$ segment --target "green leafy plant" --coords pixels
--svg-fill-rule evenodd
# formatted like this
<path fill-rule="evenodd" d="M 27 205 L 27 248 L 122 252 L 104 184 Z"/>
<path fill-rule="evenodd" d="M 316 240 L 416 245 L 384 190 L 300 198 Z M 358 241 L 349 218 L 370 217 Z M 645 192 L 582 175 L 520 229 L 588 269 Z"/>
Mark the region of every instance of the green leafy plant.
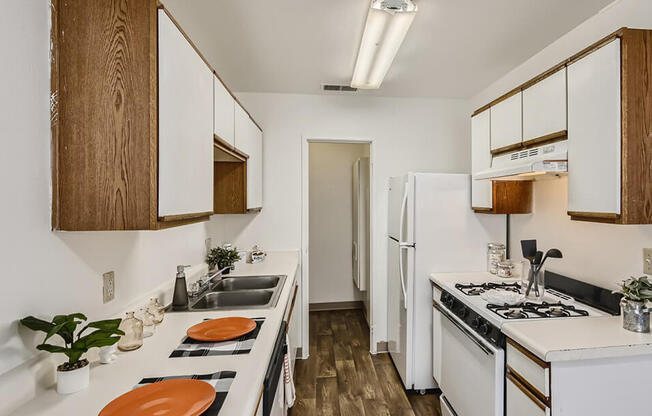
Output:
<path fill-rule="evenodd" d="M 232 266 L 235 262 L 240 260 L 241 258 L 236 248 L 220 247 L 216 247 L 209 250 L 206 258 L 206 262 L 209 266 L 210 270 L 216 268 L 221 269 Z"/>
<path fill-rule="evenodd" d="M 623 281 L 620 286 L 620 290 L 616 291 L 616 293 L 621 293 L 627 299 L 640 302 L 652 300 L 652 281 L 650 281 L 648 277 L 644 276 L 638 278 L 632 277 Z"/>
<path fill-rule="evenodd" d="M 68 315 L 57 315 L 50 322 L 31 316 L 21 319 L 20 323 L 31 330 L 45 332 L 46 336 L 41 344 L 35 347 L 39 350 L 55 353 L 62 353 L 68 357 L 68 361 L 58 366 L 59 371 L 69 371 L 83 367 L 88 364 L 88 360 L 80 358 L 91 348 L 114 345 L 125 332 L 118 329 L 122 319 L 104 320 L 87 323 L 75 336 L 76 328 L 88 318 L 80 312 Z M 57 335 L 64 340 L 64 346 L 54 345 L 46 342 L 55 335 Z M 86 333 L 90 329 L 96 329 L 92 332 Z"/>

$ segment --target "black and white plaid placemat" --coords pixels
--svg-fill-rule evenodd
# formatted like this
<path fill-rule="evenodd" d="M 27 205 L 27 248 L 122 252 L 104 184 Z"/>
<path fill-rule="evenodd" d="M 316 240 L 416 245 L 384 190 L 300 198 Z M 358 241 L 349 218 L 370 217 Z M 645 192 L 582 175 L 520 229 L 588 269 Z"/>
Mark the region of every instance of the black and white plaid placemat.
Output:
<path fill-rule="evenodd" d="M 199 341 L 186 337 L 180 345 L 171 353 L 170 358 L 185 357 L 212 356 L 246 354 L 250 352 L 254 344 L 256 338 L 264 321 L 264 318 L 253 318 L 256 323 L 256 328 L 251 332 L 236 339 L 227 341 L 217 342 L 209 342 Z"/>
<path fill-rule="evenodd" d="M 133 388 L 135 389 L 149 384 L 166 380 L 179 379 L 192 379 L 205 381 L 213 386 L 216 392 L 216 398 L 209 408 L 199 416 L 217 416 L 225 400 L 231 385 L 237 373 L 233 371 L 222 371 L 216 373 L 201 375 L 178 376 L 144 378 Z"/>

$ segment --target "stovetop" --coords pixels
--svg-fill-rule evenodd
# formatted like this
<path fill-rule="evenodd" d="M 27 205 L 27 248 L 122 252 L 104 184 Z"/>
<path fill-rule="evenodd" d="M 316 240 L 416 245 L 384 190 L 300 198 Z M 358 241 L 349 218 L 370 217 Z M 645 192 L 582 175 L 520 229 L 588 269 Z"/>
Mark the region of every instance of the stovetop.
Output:
<path fill-rule="evenodd" d="M 504 290 L 516 292 L 520 292 L 520 284 L 517 282 L 513 282 L 509 283 L 505 282 L 486 282 L 482 283 L 461 283 L 455 284 L 455 288 L 456 288 L 464 294 L 468 296 L 480 296 L 483 292 L 494 289 L 497 290 Z"/>
<path fill-rule="evenodd" d="M 502 318 L 511 320 L 516 319 L 551 318 L 579 317 L 586 316 L 590 316 L 587 310 L 578 308 L 574 305 L 566 304 L 561 302 L 555 302 L 551 303 L 544 301 L 542 302 L 525 302 L 519 305 L 508 305 L 486 304 L 488 309 Z"/>

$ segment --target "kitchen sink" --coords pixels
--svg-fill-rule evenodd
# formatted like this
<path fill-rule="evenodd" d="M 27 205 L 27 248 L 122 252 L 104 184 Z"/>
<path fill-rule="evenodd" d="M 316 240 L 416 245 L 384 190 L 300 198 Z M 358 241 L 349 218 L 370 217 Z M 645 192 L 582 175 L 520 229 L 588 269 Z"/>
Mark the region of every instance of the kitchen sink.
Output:
<path fill-rule="evenodd" d="M 271 289 L 276 287 L 280 280 L 280 276 L 254 276 L 250 277 L 234 277 L 224 278 L 217 283 L 213 288 L 214 291 L 231 291 L 257 289 Z"/>
<path fill-rule="evenodd" d="M 214 283 L 212 283 L 207 291 L 193 298 L 189 298 L 189 311 L 225 310 L 248 309 L 263 309 L 275 307 L 284 284 L 286 276 L 239 276 L 235 277 L 225 277 Z"/>

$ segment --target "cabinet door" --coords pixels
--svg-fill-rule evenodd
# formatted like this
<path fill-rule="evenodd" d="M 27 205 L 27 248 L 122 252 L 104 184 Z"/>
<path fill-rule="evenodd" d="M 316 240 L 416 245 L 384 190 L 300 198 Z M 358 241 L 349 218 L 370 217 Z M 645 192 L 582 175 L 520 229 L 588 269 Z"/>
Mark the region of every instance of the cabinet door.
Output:
<path fill-rule="evenodd" d="M 262 133 L 241 106 L 236 104 L 235 115 L 235 146 L 249 156 L 247 163 L 247 209 L 254 209 L 262 207 L 263 192 L 262 185 Z"/>
<path fill-rule="evenodd" d="M 491 137 L 491 150 L 499 149 L 516 144 L 522 143 L 522 93 L 520 92 L 491 107 L 490 115 L 491 121 L 490 125 Z"/>
<path fill-rule="evenodd" d="M 162 9 L 158 13 L 159 87 L 159 141 L 158 145 L 159 163 L 159 176 L 158 209 L 159 217 L 204 213 L 213 211 L 213 74 L 183 35 L 165 13 Z"/>
<path fill-rule="evenodd" d="M 491 110 L 489 109 L 472 117 L 472 174 L 488 169 L 491 165 L 492 156 L 490 152 L 490 114 Z M 492 182 L 488 180 L 472 180 L 472 207 L 477 208 L 486 208 L 490 209 L 493 207 L 492 194 Z"/>
<path fill-rule="evenodd" d="M 432 337 L 432 344 L 433 352 L 432 361 L 433 371 L 432 375 L 435 381 L 438 383 L 441 381 L 441 345 L 442 327 L 441 320 L 442 318 L 441 313 L 437 308 L 433 306 L 432 313 L 432 322 L 433 326 Z"/>
<path fill-rule="evenodd" d="M 231 145 L 234 145 L 234 125 L 235 121 L 234 117 L 235 105 L 235 101 L 218 77 L 214 76 L 214 134 Z"/>
<path fill-rule="evenodd" d="M 535 139 L 561 132 L 567 129 L 566 120 L 567 120 L 566 87 L 566 69 L 565 67 L 523 91 L 523 141 Z"/>
<path fill-rule="evenodd" d="M 617 39 L 568 66 L 568 210 L 575 213 L 620 214 L 621 210 L 621 117 L 620 40 Z"/>

